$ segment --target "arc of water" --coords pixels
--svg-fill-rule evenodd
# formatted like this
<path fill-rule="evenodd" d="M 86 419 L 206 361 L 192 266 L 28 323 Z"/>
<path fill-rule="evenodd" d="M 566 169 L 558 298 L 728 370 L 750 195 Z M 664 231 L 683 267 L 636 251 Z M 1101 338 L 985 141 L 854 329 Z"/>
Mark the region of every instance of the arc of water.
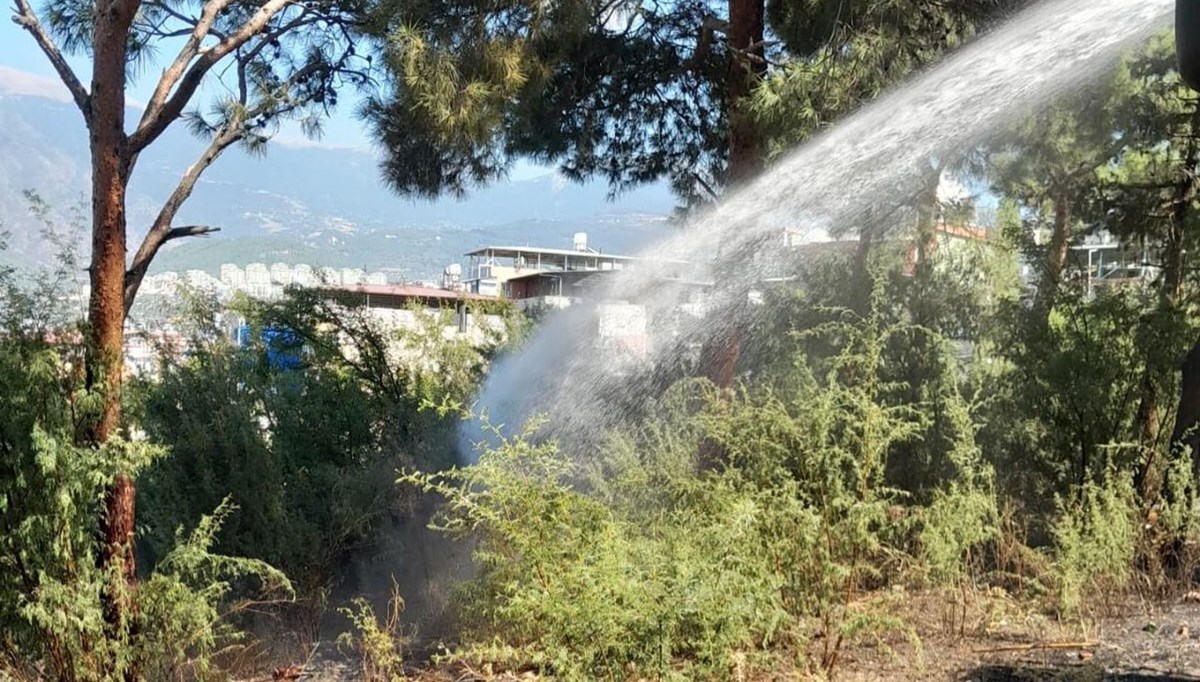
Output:
<path fill-rule="evenodd" d="M 753 313 L 743 295 L 771 266 L 785 227 L 802 230 L 813 241 L 848 233 L 874 212 L 885 211 L 905 201 L 914 191 L 914 168 L 923 160 L 952 155 L 1000 129 L 1016 117 L 1093 78 L 1116 59 L 1123 47 L 1170 23 L 1174 0 L 1049 0 L 1034 7 L 805 144 L 699 220 L 641 254 L 647 263 L 672 259 L 713 265 L 709 276 L 718 276 L 708 315 L 676 327 L 673 334 L 698 341 L 727 333 Z M 561 315 L 544 325 L 525 350 L 499 363 L 489 375 L 478 404 L 494 423 L 514 429 L 533 411 L 550 411 L 558 433 L 577 444 L 598 437 L 629 403 L 623 400 L 637 383 L 628 375 L 614 375 L 606 365 L 610 360 L 590 347 L 595 334 L 593 312 L 584 307 Z M 613 277 L 599 299 L 635 300 L 658 314 L 679 307 L 682 287 L 664 287 L 653 266 L 625 270 Z M 680 346 L 657 343 L 648 367 L 671 363 Z M 467 426 L 463 439 L 469 443 L 479 437 L 477 426 Z"/>

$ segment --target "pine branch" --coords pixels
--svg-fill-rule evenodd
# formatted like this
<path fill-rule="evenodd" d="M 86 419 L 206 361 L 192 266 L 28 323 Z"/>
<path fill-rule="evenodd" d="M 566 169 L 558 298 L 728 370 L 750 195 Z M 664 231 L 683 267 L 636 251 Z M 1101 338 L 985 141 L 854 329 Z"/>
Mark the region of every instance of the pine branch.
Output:
<path fill-rule="evenodd" d="M 138 154 L 161 135 L 171 123 L 179 117 L 207 74 L 216 63 L 241 47 L 255 36 L 261 33 L 272 19 L 294 0 L 269 0 L 248 20 L 216 45 L 204 48 L 200 44 L 209 31 L 218 14 L 230 4 L 233 0 L 210 0 L 205 5 L 192 36 L 160 80 L 138 127 L 130 138 L 130 150 L 133 155 Z"/>
<path fill-rule="evenodd" d="M 91 104 L 91 96 L 66 61 L 59 49 L 38 19 L 27 0 L 15 0 L 15 13 L 12 18 L 13 22 L 28 32 L 35 40 L 55 69 L 64 85 L 68 88 L 89 129 L 92 125 Z"/>
<path fill-rule="evenodd" d="M 256 106 L 241 110 L 234 118 L 224 121 L 207 147 L 197 160 L 187 170 L 163 206 L 139 248 L 126 274 L 125 295 L 126 315 L 130 310 L 150 264 L 164 244 L 172 240 L 187 237 L 207 235 L 220 230 L 206 226 L 170 227 L 183 204 L 190 196 L 200 177 L 217 159 L 229 147 L 251 136 L 259 135 L 256 120 L 266 117 L 276 118 L 288 116 L 306 105 L 308 100 L 289 98 L 291 89 L 307 78 L 325 71 L 341 73 L 344 69 L 319 63 L 312 63 L 278 86 L 275 96 L 266 98 Z M 238 65 L 243 66 L 252 56 L 240 55 Z M 244 106 L 248 104 L 244 88 L 240 103 Z"/>
<path fill-rule="evenodd" d="M 242 121 L 226 127 L 215 137 L 197 160 L 187 170 L 163 206 L 135 255 L 132 263 L 126 273 L 124 298 L 125 311 L 128 315 L 148 268 L 162 246 L 169 241 L 185 237 L 207 235 L 219 230 L 205 226 L 188 226 L 171 228 L 171 224 L 183 204 L 190 196 L 201 175 L 220 155 L 223 151 L 243 138 L 247 132 Z"/>
<path fill-rule="evenodd" d="M 200 16 L 193 22 L 188 18 L 173 11 L 163 5 L 164 9 L 180 19 L 194 24 L 187 40 L 171 64 L 163 73 L 147 106 L 139 125 L 139 130 L 161 113 L 172 90 L 183 76 L 188 66 L 200 51 L 203 41 L 208 35 L 220 12 L 230 4 L 233 0 L 210 0 L 204 4 Z"/>

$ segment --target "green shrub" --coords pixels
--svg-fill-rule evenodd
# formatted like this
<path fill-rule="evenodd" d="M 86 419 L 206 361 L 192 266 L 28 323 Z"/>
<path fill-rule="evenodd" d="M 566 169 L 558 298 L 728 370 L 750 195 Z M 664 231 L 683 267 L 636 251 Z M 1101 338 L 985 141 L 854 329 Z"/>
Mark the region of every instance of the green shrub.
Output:
<path fill-rule="evenodd" d="M 36 274 L 23 281 L 11 272 L 0 268 L 0 463 L 0 647 L 0 678 L 96 682 L 130 678 L 164 680 L 220 677 L 211 664 L 214 653 L 237 640 L 239 631 L 230 617 L 239 610 L 239 599 L 288 597 L 290 587 L 281 574 L 260 562 L 217 555 L 210 550 L 221 525 L 231 518 L 233 507 L 216 499 L 189 535 L 177 534 L 155 571 L 148 571 L 132 592 L 127 587 L 119 566 L 98 569 L 97 541 L 104 494 L 117 471 L 136 474 L 164 459 L 163 447 L 114 437 L 100 447 L 78 445 L 100 402 L 84 388 L 83 357 L 77 318 L 64 306 L 72 277 L 80 270 L 64 255 L 58 272 Z M 106 619 L 101 594 L 132 603 L 128 619 L 117 623 Z"/>
<path fill-rule="evenodd" d="M 404 601 L 399 593 L 399 588 L 393 579 L 393 592 L 388 604 L 386 617 L 381 620 L 367 600 L 360 598 L 353 599 L 352 606 L 338 609 L 350 622 L 352 629 L 339 635 L 338 644 L 354 651 L 360 659 L 361 673 L 364 682 L 391 682 L 404 678 L 404 651 L 407 641 L 402 631 L 401 615 L 404 609 Z"/>
<path fill-rule="evenodd" d="M 1083 599 L 1088 596 L 1103 596 L 1106 589 L 1127 587 L 1132 577 L 1139 538 L 1139 507 L 1130 478 L 1111 472 L 1102 484 L 1087 482 L 1079 499 L 1068 502 L 1059 501 L 1061 516 L 1055 527 L 1055 568 L 1058 579 L 1058 600 L 1060 608 L 1068 614 L 1077 614 L 1088 608 Z"/>
<path fill-rule="evenodd" d="M 935 584 L 956 585 L 981 562 L 985 545 L 999 536 L 999 514 L 991 466 L 982 460 L 982 454 L 975 437 L 976 429 L 967 404 L 960 397 L 947 403 L 946 419 L 953 427 L 956 436 L 952 447 L 945 457 L 954 465 L 955 478 L 934 492 L 930 504 L 919 512 L 921 524 L 918 534 L 922 564 Z"/>
<path fill-rule="evenodd" d="M 235 510 L 231 504 L 222 504 L 187 536 L 180 535 L 176 545 L 132 593 L 128 592 L 117 565 L 104 572 L 96 566 L 95 543 L 99 504 L 114 470 L 135 471 L 162 451 L 113 439 L 99 451 L 73 446 L 35 427 L 31 444 L 32 466 L 16 479 L 5 480 L 3 522 L 8 530 L 0 542 L 0 564 L 6 577 L 0 583 L 0 618 L 5 634 L 2 645 L 12 665 L 8 673 L 24 676 L 35 666 L 54 679 L 83 681 L 117 679 L 132 673 L 148 679 L 208 679 L 213 654 L 240 638 L 239 630 L 226 618 L 238 611 L 238 598 L 290 598 L 290 585 L 282 574 L 261 562 L 212 554 L 210 549 L 222 522 Z M 100 594 L 117 590 L 117 599 L 135 602 L 132 620 L 114 625 L 106 620 Z"/>
<path fill-rule="evenodd" d="M 764 519 L 777 513 L 769 500 L 738 494 L 738 481 L 723 476 L 707 483 L 681 482 L 665 494 L 676 502 L 629 516 L 578 490 L 571 482 L 579 470 L 551 443 L 533 444 L 527 434 L 484 453 L 477 466 L 433 475 L 410 474 L 402 480 L 446 496 L 446 506 L 438 522 L 445 531 L 475 537 L 479 574 L 466 588 L 461 609 L 468 624 L 467 646 L 456 654 L 467 659 L 509 656 L 567 680 L 622 679 L 632 672 L 689 679 L 717 676 L 732 669 L 734 652 L 777 640 L 787 617 L 779 600 L 779 585 L 758 538 Z"/>
<path fill-rule="evenodd" d="M 477 344 L 463 336 L 444 337 L 445 316 L 414 309 L 415 329 L 390 329 L 378 323 L 366 309 L 340 307 L 318 292 L 300 290 L 275 303 L 238 302 L 227 311 L 204 297 L 192 297 L 185 319 L 191 338 L 191 352 L 186 359 L 164 358 L 160 378 L 138 384 L 136 407 L 148 436 L 172 452 L 144 474 L 139 491 L 145 555 L 152 566 L 171 545 L 175 528 L 189 523 L 230 495 L 241 511 L 225 525 L 216 545 L 222 552 L 264 559 L 289 575 L 304 599 L 313 599 L 338 581 L 349 557 L 373 546 L 377 527 L 406 505 L 390 482 L 396 468 L 409 465 L 425 470 L 448 466 L 456 460 L 455 427 L 491 355 L 518 326 L 490 335 Z M 244 314 L 252 330 L 245 346 L 236 346 L 221 335 L 217 315 Z M 270 351 L 296 351 L 300 366 L 286 367 L 270 361 Z M 294 348 L 269 348 L 263 329 L 291 330 L 292 339 L 274 338 L 273 344 L 295 344 Z"/>
<path fill-rule="evenodd" d="M 935 583 L 954 585 L 971 569 L 971 552 L 980 548 L 998 535 L 996 500 L 990 491 L 951 484 L 947 489 L 936 492 L 932 503 L 924 510 L 919 538 L 924 565 Z"/>
<path fill-rule="evenodd" d="M 466 586 L 458 606 L 468 627 L 456 657 L 536 669 L 565 680 L 618 679 L 641 676 L 677 679 L 729 679 L 745 667 L 793 657 L 805 660 L 814 629 L 822 638 L 820 657 L 810 665 L 832 668 L 845 641 L 904 628 L 893 616 L 861 606 L 862 592 L 887 580 L 886 569 L 898 554 L 896 522 L 888 510 L 900 497 L 883 483 L 890 448 L 918 432 L 922 418 L 911 405 L 885 405 L 878 367 L 888 331 L 873 316 L 828 326 L 843 339 L 842 350 L 816 371 L 800 358 L 795 381 L 722 391 L 703 381 L 680 382 L 652 406 L 645 420 L 617 433 L 599 453 L 579 464 L 555 443 L 537 440 L 535 426 L 483 453 L 478 465 L 434 474 L 409 473 L 400 480 L 445 499 L 436 527 L 474 542 L 478 574 Z M 721 448 L 722 461 L 715 469 L 698 467 L 698 449 L 705 439 Z"/>

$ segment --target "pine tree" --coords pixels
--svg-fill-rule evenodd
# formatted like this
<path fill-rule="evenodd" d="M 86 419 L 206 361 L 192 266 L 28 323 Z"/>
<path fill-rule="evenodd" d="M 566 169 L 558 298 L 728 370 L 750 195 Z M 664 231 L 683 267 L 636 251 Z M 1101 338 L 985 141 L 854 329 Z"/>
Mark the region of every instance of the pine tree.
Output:
<path fill-rule="evenodd" d="M 86 430 L 84 441 L 98 450 L 120 431 L 124 322 L 146 271 L 160 248 L 171 240 L 215 232 L 214 226 L 175 224 L 176 215 L 205 170 L 228 148 L 237 144 L 258 152 L 283 120 L 296 120 L 310 133 L 318 134 L 320 117 L 335 102 L 338 89 L 352 81 L 365 81 L 364 61 L 356 57 L 354 28 L 360 6 L 355 2 L 294 3 L 287 0 L 208 0 L 198 5 L 167 0 L 50 0 L 38 11 L 25 0 L 14 0 L 14 20 L 37 44 L 70 92 L 88 130 L 92 173 L 90 296 L 88 320 L 87 387 L 104 398 L 98 415 Z M 126 191 L 141 155 L 172 125 L 182 120 L 208 144 L 197 160 L 187 169 L 157 215 L 131 262 L 126 255 Z M 134 484 L 128 472 L 120 471 L 109 486 L 101 516 L 100 560 L 105 568 L 119 566 L 127 585 L 136 582 Z M 153 93 L 133 131 L 126 128 L 126 89 L 138 66 L 159 48 L 178 50 L 157 80 Z M 104 590 L 111 638 L 124 637 L 133 605 L 122 596 L 132 591 L 115 587 Z M 65 60 L 68 54 L 87 54 L 93 67 L 89 87 Z M 204 103 L 203 85 L 223 77 L 230 94 Z"/>
<path fill-rule="evenodd" d="M 387 61 L 391 75 L 391 91 L 371 101 L 364 111 L 385 151 L 383 171 L 392 188 L 402 194 L 430 196 L 447 189 L 460 193 L 501 176 L 517 158 L 555 164 L 571 179 L 603 178 L 616 191 L 665 178 L 687 206 L 716 200 L 727 184 L 740 182 L 760 170 L 771 154 L 796 143 L 971 36 L 976 25 L 1021 3 L 1015 0 L 868 2 L 730 0 L 722 17 L 712 5 L 694 0 L 668 4 L 579 0 L 550 4 L 527 0 L 471 1 L 446 11 L 443 4 L 401 1 L 385 5 L 371 29 L 388 40 Z M 796 104 L 809 101 L 821 109 L 816 121 L 792 115 Z"/>

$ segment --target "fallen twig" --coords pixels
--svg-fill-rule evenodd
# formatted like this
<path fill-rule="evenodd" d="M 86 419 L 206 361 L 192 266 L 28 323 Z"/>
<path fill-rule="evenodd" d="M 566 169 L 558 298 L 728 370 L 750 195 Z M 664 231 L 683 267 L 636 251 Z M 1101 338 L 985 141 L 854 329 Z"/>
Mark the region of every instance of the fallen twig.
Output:
<path fill-rule="evenodd" d="M 1018 645 L 1012 645 L 972 650 L 976 654 L 989 653 L 1022 652 L 1044 650 L 1076 650 L 1093 649 L 1099 646 L 1099 642 L 1089 641 L 1082 642 L 1041 642 Z"/>

